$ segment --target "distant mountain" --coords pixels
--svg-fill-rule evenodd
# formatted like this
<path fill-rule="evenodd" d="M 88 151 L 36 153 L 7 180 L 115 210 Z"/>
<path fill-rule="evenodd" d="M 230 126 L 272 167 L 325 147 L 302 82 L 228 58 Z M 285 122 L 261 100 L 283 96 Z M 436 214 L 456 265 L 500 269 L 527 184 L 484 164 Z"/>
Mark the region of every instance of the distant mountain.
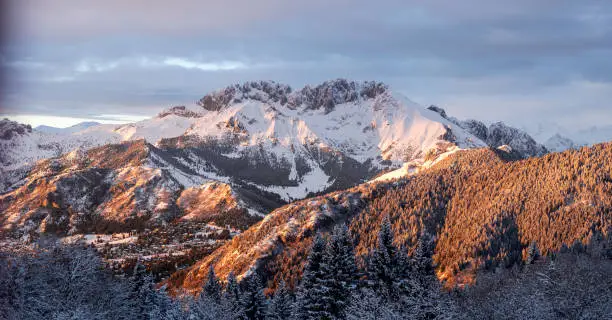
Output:
<path fill-rule="evenodd" d="M 288 86 L 269 81 L 249 82 L 230 86 L 207 94 L 194 105 L 170 107 L 151 119 L 120 125 L 86 123 L 51 133 L 30 128 L 7 120 L 1 123 L 0 156 L 0 208 L 9 219 L 0 220 L 3 225 L 27 232 L 54 230 L 60 233 L 80 232 L 93 227 L 87 217 L 112 221 L 108 230 L 127 230 L 192 218 L 244 228 L 277 207 L 292 201 L 351 187 L 375 178 L 379 181 L 399 178 L 419 172 L 434 165 L 460 150 L 488 147 L 500 148 L 510 155 L 524 158 L 543 155 L 548 151 L 521 130 L 497 123 L 488 126 L 477 120 L 457 120 L 438 107 L 423 108 L 378 82 L 358 82 L 339 79 L 295 90 Z M 139 159 L 122 163 L 136 154 Z"/>
<path fill-rule="evenodd" d="M 102 123 L 92 121 L 90 122 L 82 122 L 72 126 L 64 128 L 59 128 L 50 126 L 42 125 L 35 127 L 34 130 L 46 133 L 65 134 L 78 132 L 94 126 L 100 125 Z"/>

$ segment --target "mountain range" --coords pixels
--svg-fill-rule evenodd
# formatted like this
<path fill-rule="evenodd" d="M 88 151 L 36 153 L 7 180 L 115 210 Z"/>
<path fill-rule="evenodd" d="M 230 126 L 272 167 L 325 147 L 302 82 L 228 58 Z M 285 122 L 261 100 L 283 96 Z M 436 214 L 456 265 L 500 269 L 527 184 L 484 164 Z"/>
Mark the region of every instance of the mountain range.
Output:
<path fill-rule="evenodd" d="M 355 82 L 339 79 L 293 91 L 289 86 L 263 81 L 235 85 L 207 94 L 194 105 L 170 107 L 149 120 L 122 125 L 82 124 L 59 130 L 44 127 L 35 129 L 6 120 L 0 122 L 1 146 L 5 152 L 0 160 L 3 179 L 0 206 L 4 212 L 3 225 L 41 231 L 54 224 L 53 229 L 67 234 L 92 229 L 93 222 L 102 231 L 100 220 L 113 221 L 113 230 L 122 225 L 126 228 L 169 222 L 175 219 L 208 219 L 221 213 L 240 211 L 244 216 L 236 226 L 244 228 L 243 221 L 251 221 L 286 203 L 315 195 L 351 187 L 379 176 L 379 180 L 419 171 L 462 149 L 509 146 L 518 157 L 540 156 L 548 151 L 522 131 L 497 123 L 487 127 L 477 120 L 461 121 L 448 116 L 438 107 L 424 108 L 377 82 Z M 75 194 L 74 188 L 88 191 Z"/>
<path fill-rule="evenodd" d="M 275 286 L 282 280 L 294 287 L 300 274 L 314 235 L 346 222 L 356 239 L 357 256 L 367 256 L 375 243 L 375 230 L 384 216 L 391 218 L 397 244 L 410 252 L 423 234 L 436 240 L 435 261 L 437 276 L 450 286 L 470 284 L 477 270 L 520 262 L 529 243 L 536 242 L 543 253 L 559 250 L 563 244 L 585 241 L 610 229 L 609 174 L 610 144 L 585 148 L 560 134 L 540 143 L 525 131 L 497 122 L 488 125 L 476 119 L 459 120 L 438 106 L 422 107 L 380 82 L 357 82 L 339 79 L 295 90 L 288 86 L 267 80 L 237 84 L 206 94 L 193 105 L 169 107 L 148 120 L 119 125 L 83 123 L 64 129 L 43 126 L 34 128 L 5 119 L 0 122 L 0 228 L 15 237 L 31 242 L 43 234 L 90 237 L 94 234 L 149 234 L 163 230 L 191 230 L 203 224 L 216 228 L 227 228 L 234 237 L 166 280 L 171 290 L 198 291 L 211 265 L 223 279 L 233 270 L 241 279 L 257 271 Z M 181 233 L 172 239 L 186 238 Z"/>

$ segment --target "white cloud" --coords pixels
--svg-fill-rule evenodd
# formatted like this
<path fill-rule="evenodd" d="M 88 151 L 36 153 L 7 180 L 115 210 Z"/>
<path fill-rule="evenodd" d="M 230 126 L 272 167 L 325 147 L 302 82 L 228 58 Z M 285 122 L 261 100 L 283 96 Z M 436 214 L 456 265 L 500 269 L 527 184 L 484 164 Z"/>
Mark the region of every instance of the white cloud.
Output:
<path fill-rule="evenodd" d="M 181 57 L 153 57 L 139 56 L 137 57 L 125 57 L 109 61 L 98 61 L 90 59 L 85 59 L 78 62 L 74 67 L 74 71 L 78 73 L 100 73 L 114 70 L 122 67 L 126 68 L 135 67 L 148 69 L 149 68 L 176 67 L 186 69 L 192 69 L 210 72 L 246 69 L 251 67 L 245 63 L 240 61 L 223 60 L 221 61 L 207 61 L 197 60 Z"/>
<path fill-rule="evenodd" d="M 75 68 L 75 71 L 80 73 L 97 72 L 103 72 L 111 70 L 116 68 L 122 63 L 121 61 L 99 62 L 95 62 L 84 60 L 78 63 Z"/>
<path fill-rule="evenodd" d="M 164 59 L 163 63 L 168 66 L 174 66 L 183 68 L 188 69 L 196 69 L 204 71 L 221 71 L 243 69 L 249 68 L 246 64 L 239 61 L 230 61 L 208 62 L 202 62 L 192 61 L 187 59 L 174 57 Z"/>

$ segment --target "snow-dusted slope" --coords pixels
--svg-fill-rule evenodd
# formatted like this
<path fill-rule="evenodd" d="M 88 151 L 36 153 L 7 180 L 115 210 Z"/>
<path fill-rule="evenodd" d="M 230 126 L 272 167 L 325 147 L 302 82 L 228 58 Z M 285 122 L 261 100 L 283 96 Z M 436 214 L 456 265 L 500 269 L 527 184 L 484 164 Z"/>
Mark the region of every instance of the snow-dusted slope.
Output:
<path fill-rule="evenodd" d="M 86 149 L 110 143 L 142 139 L 152 142 L 155 142 L 162 138 L 180 136 L 194 121 L 177 115 L 169 115 L 162 118 L 156 117 L 138 122 L 124 125 L 92 124 L 79 125 L 63 129 L 48 127 L 39 128 L 17 135 L 5 140 L 0 140 L 0 146 L 6 153 L 1 164 L 4 171 L 27 165 L 32 165 L 38 160 L 58 156 L 76 149 Z"/>

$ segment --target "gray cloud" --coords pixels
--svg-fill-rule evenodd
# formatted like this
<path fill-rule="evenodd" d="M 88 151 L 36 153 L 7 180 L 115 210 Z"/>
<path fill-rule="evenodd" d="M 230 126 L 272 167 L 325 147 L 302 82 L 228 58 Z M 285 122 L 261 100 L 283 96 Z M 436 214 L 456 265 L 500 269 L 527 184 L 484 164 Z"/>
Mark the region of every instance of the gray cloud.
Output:
<path fill-rule="evenodd" d="M 571 119 L 582 119 L 578 125 L 610 124 L 612 79 L 612 3 L 603 1 L 539 0 L 494 1 L 476 0 L 457 1 L 447 0 L 316 1 L 250 0 L 216 1 L 95 1 L 61 0 L 55 1 L 15 0 L 13 8 L 13 42 L 3 49 L 3 67 L 13 75 L 11 86 L 5 90 L 5 108 L 12 112 L 48 112 L 76 116 L 94 115 L 103 105 L 107 113 L 153 115 L 164 105 L 192 102 L 210 90 L 244 80 L 269 79 L 297 86 L 339 77 L 361 80 L 371 79 L 384 81 L 422 104 L 435 103 L 445 105 L 457 116 L 521 122 L 546 116 L 567 122 Z"/>

